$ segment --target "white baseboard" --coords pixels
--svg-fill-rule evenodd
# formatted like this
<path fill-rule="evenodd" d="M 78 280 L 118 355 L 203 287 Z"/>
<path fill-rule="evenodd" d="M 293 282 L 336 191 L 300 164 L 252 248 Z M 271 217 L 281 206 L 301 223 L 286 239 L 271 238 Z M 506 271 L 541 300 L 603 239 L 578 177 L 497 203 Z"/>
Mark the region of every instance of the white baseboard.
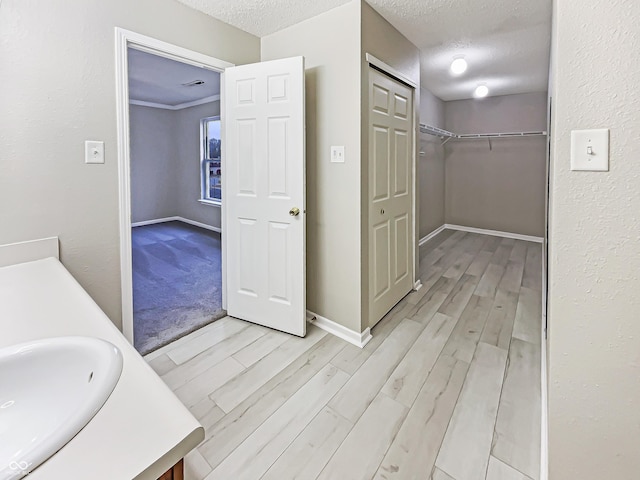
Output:
<path fill-rule="evenodd" d="M 132 223 L 131 226 L 134 227 L 144 226 L 149 225 L 168 222 L 177 220 L 178 217 L 164 217 L 166 218 L 162 218 L 145 221 L 137 222 Z"/>
<path fill-rule="evenodd" d="M 443 228 L 454 230 L 464 231 L 466 232 L 483 234 L 508 238 L 533 242 L 538 243 L 543 243 L 543 238 L 541 237 L 525 235 L 515 233 L 483 229 L 458 225 L 450 224 L 445 224 Z"/>
<path fill-rule="evenodd" d="M 171 216 L 173 217 L 168 217 L 133 223 L 131 225 L 132 227 L 136 227 L 149 225 L 168 222 L 173 221 L 178 221 L 199 227 L 205 229 L 221 233 L 221 228 L 209 225 L 199 222 L 188 219 L 180 216 Z"/>
<path fill-rule="evenodd" d="M 419 240 L 419 246 L 423 245 L 430 240 L 440 233 L 445 230 L 446 226 L 447 225 L 442 225 L 442 226 L 438 228 Z"/>
<path fill-rule="evenodd" d="M 0 267 L 39 260 L 46 258 L 53 257 L 59 260 L 59 246 L 58 237 L 47 237 L 49 238 L 39 239 L 3 245 L 0 245 Z"/>
<path fill-rule="evenodd" d="M 333 321 L 307 310 L 307 321 L 315 325 L 319 328 L 340 338 L 360 348 L 362 348 L 371 340 L 372 336 L 370 332 L 370 328 L 365 329 L 362 334 L 347 328 Z"/>
<path fill-rule="evenodd" d="M 223 232 L 222 231 L 221 228 L 213 226 L 212 226 L 199 222 L 184 218 L 185 217 L 176 217 L 177 220 L 185 223 L 205 229 L 219 233 Z"/>

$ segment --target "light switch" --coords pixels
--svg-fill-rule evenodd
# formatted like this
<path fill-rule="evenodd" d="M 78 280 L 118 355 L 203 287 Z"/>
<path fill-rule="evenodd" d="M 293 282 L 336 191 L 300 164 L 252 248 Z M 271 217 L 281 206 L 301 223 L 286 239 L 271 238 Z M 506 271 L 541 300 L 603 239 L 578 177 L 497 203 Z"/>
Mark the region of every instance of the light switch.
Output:
<path fill-rule="evenodd" d="M 100 141 L 85 141 L 85 164 L 104 164 L 104 142 Z"/>
<path fill-rule="evenodd" d="M 343 146 L 331 146 L 331 162 L 334 163 L 344 163 L 345 161 L 345 147 Z"/>
<path fill-rule="evenodd" d="M 571 170 L 578 171 L 609 171 L 609 129 L 593 129 L 591 130 L 573 130 L 571 133 Z"/>

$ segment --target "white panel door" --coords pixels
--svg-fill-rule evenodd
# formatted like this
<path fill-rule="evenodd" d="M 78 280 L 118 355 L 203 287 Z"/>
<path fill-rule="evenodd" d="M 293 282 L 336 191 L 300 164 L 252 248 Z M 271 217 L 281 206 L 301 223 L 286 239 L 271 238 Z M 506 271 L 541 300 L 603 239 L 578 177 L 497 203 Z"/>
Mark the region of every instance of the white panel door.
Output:
<path fill-rule="evenodd" d="M 224 74 L 224 184 L 227 290 L 227 313 L 232 316 L 300 336 L 306 334 L 305 271 L 305 175 L 304 57 L 286 59 L 228 68 Z"/>
<path fill-rule="evenodd" d="M 369 251 L 370 326 L 372 327 L 413 288 L 413 238 L 412 197 L 413 115 L 413 91 L 414 90 L 370 67 L 369 72 Z"/>

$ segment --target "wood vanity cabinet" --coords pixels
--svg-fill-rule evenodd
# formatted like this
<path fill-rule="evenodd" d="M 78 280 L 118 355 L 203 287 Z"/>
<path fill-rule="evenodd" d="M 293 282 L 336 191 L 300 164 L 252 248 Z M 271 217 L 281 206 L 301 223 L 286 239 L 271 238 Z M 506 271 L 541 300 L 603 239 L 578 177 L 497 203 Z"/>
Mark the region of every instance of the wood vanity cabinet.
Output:
<path fill-rule="evenodd" d="M 185 461 L 181 460 L 161 476 L 158 480 L 184 480 L 184 462 Z"/>

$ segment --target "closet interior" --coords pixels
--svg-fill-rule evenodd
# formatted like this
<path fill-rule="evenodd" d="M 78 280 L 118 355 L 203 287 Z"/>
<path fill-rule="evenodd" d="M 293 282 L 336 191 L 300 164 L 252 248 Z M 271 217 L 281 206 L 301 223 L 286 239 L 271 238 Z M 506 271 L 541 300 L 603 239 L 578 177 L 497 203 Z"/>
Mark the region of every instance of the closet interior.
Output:
<path fill-rule="evenodd" d="M 545 187 L 547 156 L 547 93 L 539 92 L 443 102 L 423 87 L 421 93 L 419 153 L 418 162 L 420 238 L 422 244 L 433 233 L 445 226 L 458 229 L 481 229 L 542 242 L 544 235 Z"/>

